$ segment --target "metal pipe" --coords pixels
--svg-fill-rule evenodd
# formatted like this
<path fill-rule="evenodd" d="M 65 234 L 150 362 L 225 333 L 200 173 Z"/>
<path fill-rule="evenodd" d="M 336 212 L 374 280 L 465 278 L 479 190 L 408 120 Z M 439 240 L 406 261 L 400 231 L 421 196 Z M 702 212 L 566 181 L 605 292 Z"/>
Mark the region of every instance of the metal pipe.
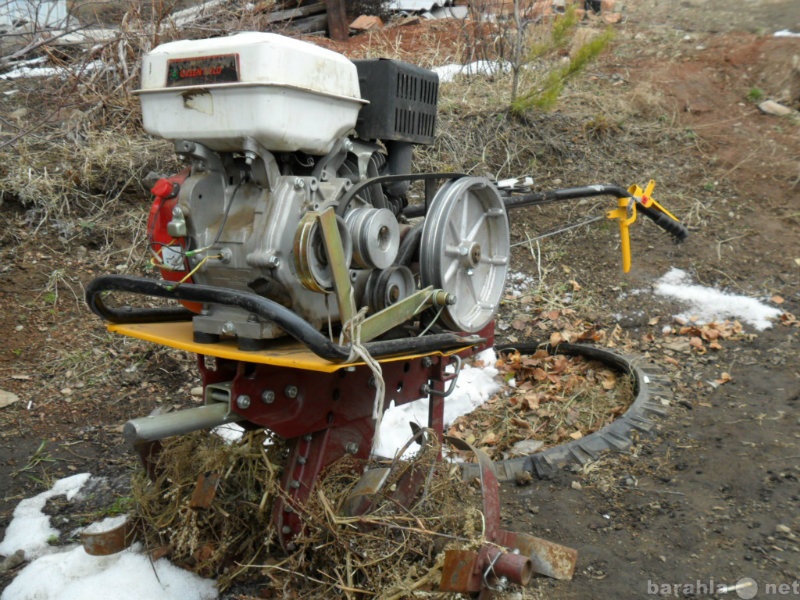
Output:
<path fill-rule="evenodd" d="M 498 579 L 504 578 L 518 585 L 525 586 L 529 583 L 533 573 L 533 567 L 531 559 L 527 556 L 517 553 L 506 552 L 494 546 L 483 546 L 479 554 L 482 562 L 482 570 L 485 570 Z M 484 578 L 487 573 L 484 573 Z"/>
<path fill-rule="evenodd" d="M 123 435 L 127 442 L 134 446 L 144 442 L 151 442 L 174 436 L 183 434 L 202 429 L 209 429 L 223 424 L 245 420 L 241 416 L 231 412 L 227 403 L 216 402 L 211 404 L 189 409 L 159 415 L 142 417 L 130 420 L 123 427 Z"/>

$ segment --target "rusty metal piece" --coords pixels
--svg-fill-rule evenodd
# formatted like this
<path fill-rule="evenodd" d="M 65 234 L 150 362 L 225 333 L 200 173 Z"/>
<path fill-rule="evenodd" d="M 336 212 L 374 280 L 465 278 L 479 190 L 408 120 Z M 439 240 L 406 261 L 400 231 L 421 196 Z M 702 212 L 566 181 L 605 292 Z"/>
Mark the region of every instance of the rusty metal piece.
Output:
<path fill-rule="evenodd" d="M 494 466 L 488 455 L 465 441 L 448 435 L 445 439 L 455 447 L 473 452 L 479 464 L 485 524 L 485 535 L 487 540 L 509 548 L 519 550 L 521 554 L 530 558 L 534 572 L 560 580 L 571 580 L 574 574 L 577 560 L 577 550 L 530 535 L 507 531 L 500 527 L 500 512 L 499 483 L 494 472 Z"/>
<path fill-rule="evenodd" d="M 495 541 L 501 545 L 519 550 L 521 554 L 531 558 L 533 571 L 539 574 L 560 580 L 571 580 L 575 571 L 577 559 L 577 550 L 537 537 L 526 534 L 501 530 Z"/>
<path fill-rule="evenodd" d="M 80 535 L 83 547 L 87 554 L 95 556 L 104 556 L 117 553 L 129 547 L 136 540 L 136 528 L 131 520 L 128 519 L 118 526 L 109 530 L 98 532 L 81 532 Z"/>
<path fill-rule="evenodd" d="M 465 593 L 473 591 L 477 591 L 481 588 L 474 589 L 472 583 L 474 575 L 476 571 L 475 567 L 478 559 L 478 553 L 473 551 L 463 550 L 450 550 L 445 552 L 445 555 L 439 589 L 445 592 L 452 592 Z"/>
<path fill-rule="evenodd" d="M 503 588 L 509 582 L 523 586 L 530 582 L 533 570 L 530 558 L 517 553 L 507 552 L 492 544 L 484 544 L 478 551 L 458 550 L 446 551 L 440 583 L 440 590 L 449 592 L 472 593 L 484 590 L 497 590 Z"/>
<path fill-rule="evenodd" d="M 206 509 L 210 507 L 215 497 L 221 476 L 217 473 L 209 472 L 200 474 L 189 503 L 190 508 L 195 509 Z"/>

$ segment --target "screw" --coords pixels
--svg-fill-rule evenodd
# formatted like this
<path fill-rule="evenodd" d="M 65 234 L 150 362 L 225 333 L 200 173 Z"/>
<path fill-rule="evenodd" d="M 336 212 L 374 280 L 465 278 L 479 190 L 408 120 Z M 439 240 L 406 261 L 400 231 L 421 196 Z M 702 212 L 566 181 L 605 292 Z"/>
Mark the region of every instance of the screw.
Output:
<path fill-rule="evenodd" d="M 225 247 L 220 249 L 219 254 L 220 258 L 219 259 L 224 265 L 230 263 L 233 257 L 233 251 L 229 248 Z"/>
<path fill-rule="evenodd" d="M 241 394 L 236 399 L 236 404 L 237 408 L 244 410 L 248 409 L 251 404 L 251 398 L 247 395 Z"/>
<path fill-rule="evenodd" d="M 425 368 L 430 368 L 433 364 L 433 359 L 428 356 L 424 356 L 422 360 L 422 366 Z"/>
<path fill-rule="evenodd" d="M 284 535 L 288 535 L 288 534 L 292 533 L 292 529 L 288 525 L 284 525 L 281 530 Z"/>
<path fill-rule="evenodd" d="M 293 489 L 299 489 L 300 485 L 300 482 L 296 480 L 292 480 L 290 483 L 290 487 Z"/>
<path fill-rule="evenodd" d="M 306 434 L 303 436 L 303 440 L 307 442 L 313 441 L 312 440 L 312 435 L 310 434 Z"/>
<path fill-rule="evenodd" d="M 293 512 L 293 510 L 292 506 L 288 505 L 287 504 L 284 508 L 284 512 L 289 513 Z"/>
<path fill-rule="evenodd" d="M 271 390 L 263 390 L 261 397 L 262 402 L 266 404 L 272 404 L 275 400 L 275 392 Z"/>
<path fill-rule="evenodd" d="M 303 189 L 305 186 L 305 182 L 302 178 L 298 177 L 294 180 L 293 184 L 296 190 L 297 189 Z"/>
<path fill-rule="evenodd" d="M 423 384 L 420 388 L 420 392 L 425 396 L 429 396 L 431 389 L 430 385 L 426 383 L 427 384 Z"/>
<path fill-rule="evenodd" d="M 230 321 L 226 321 L 222 326 L 221 331 L 222 329 L 222 333 L 228 334 L 232 334 L 235 333 L 236 329 L 234 323 Z"/>
<path fill-rule="evenodd" d="M 297 386 L 293 385 L 287 385 L 284 392 L 286 397 L 293 399 L 297 398 L 299 391 Z"/>
<path fill-rule="evenodd" d="M 307 459 L 308 458 L 300 456 L 302 457 L 298 457 L 297 461 L 299 465 L 304 465 L 307 463 Z"/>
<path fill-rule="evenodd" d="M 345 451 L 349 454 L 353 454 L 353 455 L 357 453 L 359 449 L 359 445 L 354 442 L 350 442 L 345 445 Z"/>
<path fill-rule="evenodd" d="M 271 255 L 267 261 L 269 267 L 272 268 L 277 268 L 279 267 L 281 263 L 281 258 L 276 255 Z"/>

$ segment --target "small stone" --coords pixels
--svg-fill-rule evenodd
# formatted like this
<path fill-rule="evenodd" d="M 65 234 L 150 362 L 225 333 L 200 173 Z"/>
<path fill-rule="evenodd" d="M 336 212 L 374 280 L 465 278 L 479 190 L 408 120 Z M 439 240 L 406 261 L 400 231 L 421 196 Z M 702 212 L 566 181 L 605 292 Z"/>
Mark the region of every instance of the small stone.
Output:
<path fill-rule="evenodd" d="M 777 524 L 775 528 L 776 533 L 786 534 L 790 534 L 791 533 L 791 529 L 787 526 L 783 524 Z"/>
<path fill-rule="evenodd" d="M 515 478 L 516 484 L 519 486 L 523 486 L 527 485 L 531 483 L 533 479 L 531 473 L 528 471 L 523 470 L 516 473 Z"/>
<path fill-rule="evenodd" d="M 582 485 L 577 481 L 573 481 L 571 484 L 572 489 L 579 490 L 583 489 L 582 488 Z"/>
<path fill-rule="evenodd" d="M 0 564 L 0 574 L 7 572 L 15 568 L 21 564 L 25 561 L 25 554 L 23 550 L 17 550 L 12 554 L 6 557 Z"/>
<path fill-rule="evenodd" d="M 352 29 L 358 31 L 366 31 L 374 29 L 379 29 L 383 27 L 383 22 L 379 17 L 370 15 L 361 15 L 352 22 L 349 26 Z"/>
<path fill-rule="evenodd" d="M 763 113 L 776 116 L 785 116 L 793 113 L 794 111 L 788 107 L 771 100 L 767 100 L 759 104 L 758 107 Z"/>
<path fill-rule="evenodd" d="M 0 390 L 0 408 L 4 408 L 18 401 L 19 397 L 15 394 L 11 392 L 3 390 Z"/>

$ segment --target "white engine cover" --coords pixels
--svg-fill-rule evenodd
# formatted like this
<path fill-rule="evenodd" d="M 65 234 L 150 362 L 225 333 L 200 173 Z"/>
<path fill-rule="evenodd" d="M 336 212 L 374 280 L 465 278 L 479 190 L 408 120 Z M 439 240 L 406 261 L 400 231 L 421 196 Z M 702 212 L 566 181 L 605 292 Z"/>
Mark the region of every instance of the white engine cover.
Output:
<path fill-rule="evenodd" d="M 185 139 L 199 142 L 215 151 L 238 151 L 247 147 L 245 139 L 254 139 L 267 149 L 276 152 L 302 151 L 320 156 L 330 151 L 334 143 L 355 126 L 359 110 L 365 102 L 360 98 L 357 67 L 344 56 L 312 44 L 274 34 L 251 32 L 228 37 L 172 42 L 158 46 L 143 58 L 141 97 L 144 129 L 149 133 L 171 140 Z"/>

